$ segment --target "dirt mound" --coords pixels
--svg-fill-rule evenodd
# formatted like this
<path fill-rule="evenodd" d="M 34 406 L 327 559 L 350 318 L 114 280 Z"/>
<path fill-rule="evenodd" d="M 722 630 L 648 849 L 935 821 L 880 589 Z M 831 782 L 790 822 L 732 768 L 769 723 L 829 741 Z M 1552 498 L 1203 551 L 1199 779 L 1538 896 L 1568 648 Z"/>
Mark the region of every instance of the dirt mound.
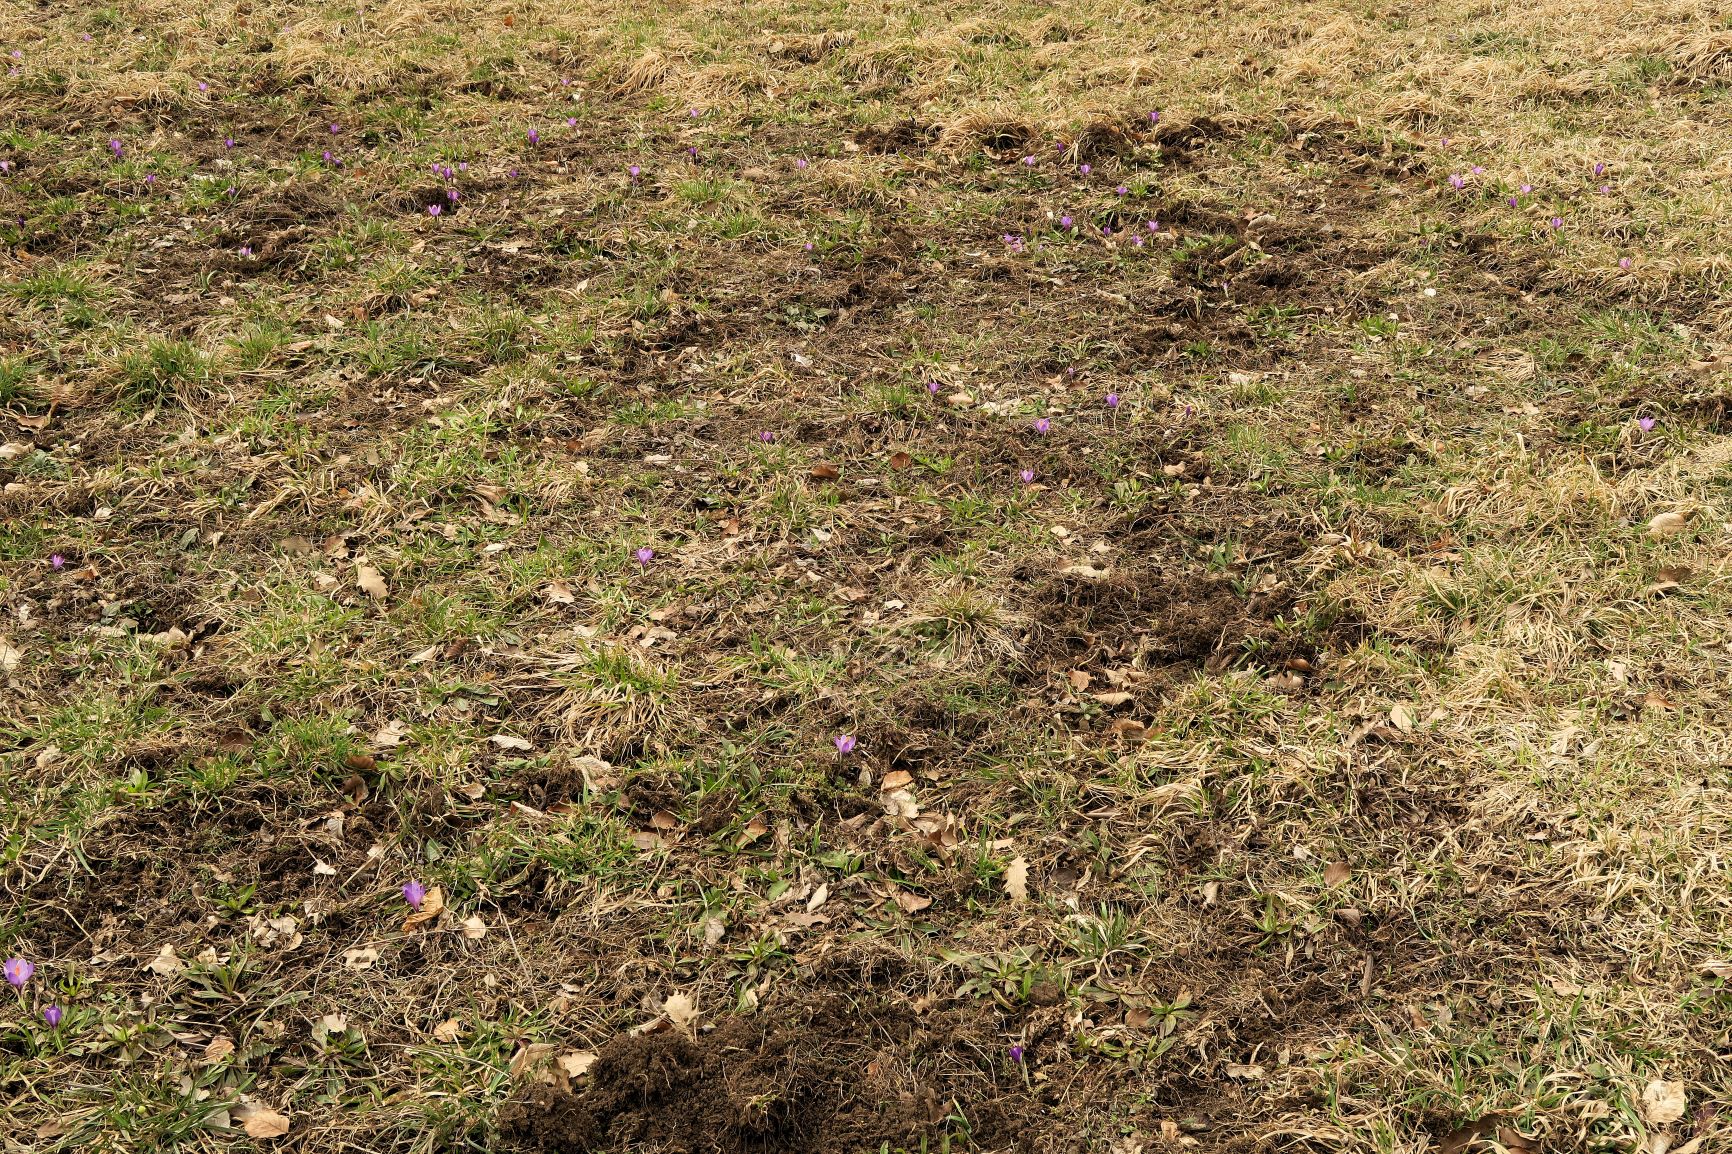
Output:
<path fill-rule="evenodd" d="M 885 1143 L 913 1146 L 938 1134 L 967 1088 L 970 1118 L 1006 1118 L 1001 1106 L 980 1107 L 1011 1075 L 983 1036 L 977 1043 L 959 1012 L 919 1015 L 907 1004 L 871 996 L 861 999 L 829 994 L 749 1018 L 733 1018 L 692 1038 L 679 1032 L 617 1037 L 602 1048 L 594 1066 L 574 1092 L 545 1086 L 510 1104 L 500 1115 L 502 1133 L 521 1148 L 558 1154 L 645 1147 L 674 1152 L 879 1151 Z"/>

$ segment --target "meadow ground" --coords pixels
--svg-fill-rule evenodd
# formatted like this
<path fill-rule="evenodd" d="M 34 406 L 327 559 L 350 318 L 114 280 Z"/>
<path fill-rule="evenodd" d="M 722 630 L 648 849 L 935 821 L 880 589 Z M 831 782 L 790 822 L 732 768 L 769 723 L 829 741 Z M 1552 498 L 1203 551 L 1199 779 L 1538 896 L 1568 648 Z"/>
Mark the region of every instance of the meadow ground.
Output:
<path fill-rule="evenodd" d="M 0 954 L 32 963 L 0 1008 L 0 1139 L 8 1151 L 1348 1151 L 1716 1151 L 1732 1141 L 1732 942 L 1726 862 L 1732 807 L 1732 329 L 1725 288 L 1732 221 L 1732 25 L 1708 2 L 1078 4 L 930 3 L 66 3 L 0 6 Z"/>

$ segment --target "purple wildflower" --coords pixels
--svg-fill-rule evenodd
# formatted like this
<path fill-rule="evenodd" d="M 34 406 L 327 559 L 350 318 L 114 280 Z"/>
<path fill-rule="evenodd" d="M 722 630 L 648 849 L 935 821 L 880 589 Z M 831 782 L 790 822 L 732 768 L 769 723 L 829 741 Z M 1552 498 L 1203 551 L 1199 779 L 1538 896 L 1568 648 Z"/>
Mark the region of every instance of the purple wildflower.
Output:
<path fill-rule="evenodd" d="M 1508 199 L 1508 203 L 1510 207 L 1515 208 L 1519 206 L 1519 202 L 1517 197 L 1512 195 Z"/>
<path fill-rule="evenodd" d="M 64 1011 L 58 1004 L 52 1004 L 43 1010 L 43 1018 L 50 1029 L 57 1029 L 63 1019 Z"/>
<path fill-rule="evenodd" d="M 1128 186 L 1120 185 L 1115 189 L 1115 193 L 1119 196 L 1125 196 L 1129 194 L 1129 190 Z"/>
<path fill-rule="evenodd" d="M 689 109 L 689 118 L 696 119 L 701 116 L 701 112 L 696 107 Z"/>
<path fill-rule="evenodd" d="M 1524 183 L 1520 187 L 1519 191 L 1524 195 L 1529 194 L 1533 191 L 1532 186 Z"/>
<path fill-rule="evenodd" d="M 427 894 L 426 887 L 418 880 L 412 880 L 403 885 L 401 892 L 405 901 L 412 909 L 419 910 Z"/>
<path fill-rule="evenodd" d="M 856 737 L 851 734 L 840 734 L 834 739 L 833 743 L 839 754 L 845 757 L 856 749 Z"/>
<path fill-rule="evenodd" d="M 1032 484 L 1035 478 L 1035 474 L 1032 469 L 1024 468 L 1018 474 L 1020 480 L 1025 484 Z"/>
<path fill-rule="evenodd" d="M 14 957 L 7 960 L 0 968 L 7 982 L 16 989 L 21 989 L 30 981 L 35 969 L 34 964 L 23 958 Z"/>
<path fill-rule="evenodd" d="M 1151 233 L 1155 233 L 1159 231 L 1159 222 L 1156 220 L 1151 220 L 1146 222 L 1146 228 Z"/>
<path fill-rule="evenodd" d="M 252 258 L 254 255 L 254 250 L 249 246 L 243 245 L 237 251 L 238 255 L 244 258 Z"/>
<path fill-rule="evenodd" d="M 49 561 L 51 568 L 57 571 L 65 567 L 65 559 L 62 554 L 55 553 L 50 556 Z"/>
<path fill-rule="evenodd" d="M 1011 1062 L 1019 1064 L 1023 1061 L 1025 1053 L 1025 1048 L 1020 1045 L 1014 1045 L 1009 1048 L 1008 1055 Z"/>
<path fill-rule="evenodd" d="M 802 244 L 803 251 L 810 252 L 814 251 L 814 243 L 809 241 Z"/>
<path fill-rule="evenodd" d="M 795 162 L 796 169 L 806 169 L 808 166 L 808 161 L 804 158 L 797 158 Z"/>
<path fill-rule="evenodd" d="M 1594 165 L 1593 172 L 1595 177 L 1598 178 L 1603 176 L 1606 170 L 1606 165 L 1602 162 L 1598 162 Z"/>
<path fill-rule="evenodd" d="M 437 217 L 440 215 L 442 210 L 439 204 L 435 203 L 427 205 L 427 211 L 430 216 Z"/>
<path fill-rule="evenodd" d="M 1549 224 L 1552 229 L 1557 230 L 1561 229 L 1564 223 L 1560 217 L 1555 216 L 1550 219 Z"/>
<path fill-rule="evenodd" d="M 1106 405 L 1111 409 L 1116 409 L 1121 404 L 1121 397 L 1115 392 L 1109 392 L 1105 398 Z"/>
<path fill-rule="evenodd" d="M 1132 238 L 1132 244 L 1136 247 L 1142 247 L 1144 244 L 1144 237 L 1140 234 L 1134 234 Z"/>
<path fill-rule="evenodd" d="M 1162 113 L 1158 110 L 1149 112 L 1149 119 L 1151 124 L 1158 123 Z"/>
<path fill-rule="evenodd" d="M 116 159 L 120 158 L 124 153 L 124 147 L 121 141 L 117 139 L 111 139 L 108 146 L 112 153 Z"/>
<path fill-rule="evenodd" d="M 225 150 L 231 150 L 236 147 L 236 141 L 232 138 L 225 138 L 224 143 Z"/>
<path fill-rule="evenodd" d="M 1611 191 L 1611 186 L 1608 184 L 1602 184 L 1599 188 L 1599 193 L 1602 195 L 1608 195 Z"/>
<path fill-rule="evenodd" d="M 1649 417 L 1643 417 L 1638 419 L 1637 424 L 1640 430 L 1644 433 L 1652 432 L 1656 425 L 1656 419 Z"/>
<path fill-rule="evenodd" d="M 1027 155 L 1022 159 L 1022 164 L 1027 167 L 1033 167 L 1036 163 L 1036 157 L 1032 155 Z"/>
<path fill-rule="evenodd" d="M 1449 148 L 1451 137 L 1441 137 L 1440 146 L 1444 148 Z"/>
<path fill-rule="evenodd" d="M 1627 256 L 1619 259 L 1618 266 L 1622 271 L 1630 271 L 1633 266 L 1633 260 Z"/>
<path fill-rule="evenodd" d="M 1050 430 L 1050 419 L 1043 417 L 1033 422 L 1032 428 L 1037 434 L 1046 435 Z"/>
<path fill-rule="evenodd" d="M 575 117 L 569 117 L 566 122 L 569 128 L 576 128 L 578 122 Z"/>
<path fill-rule="evenodd" d="M 1060 227 L 1067 230 L 1073 228 L 1073 219 L 1069 214 L 1061 216 L 1059 221 Z"/>
<path fill-rule="evenodd" d="M 769 444 L 774 442 L 776 438 L 774 431 L 765 430 L 758 433 L 758 440 L 762 443 Z"/>
<path fill-rule="evenodd" d="M 655 552 L 649 547 L 645 546 L 637 549 L 634 554 L 634 558 L 640 565 L 640 567 L 646 567 L 655 556 Z"/>
<path fill-rule="evenodd" d="M 930 380 L 926 382 L 926 389 L 930 395 L 936 396 L 940 388 L 940 383 L 936 380 Z"/>
<path fill-rule="evenodd" d="M 1080 175 L 1086 177 L 1090 175 L 1092 171 L 1091 165 L 1085 163 L 1080 165 L 1078 170 Z"/>
<path fill-rule="evenodd" d="M 1451 173 L 1448 178 L 1448 183 L 1457 190 L 1463 189 L 1466 183 L 1466 179 L 1458 173 Z"/>
<path fill-rule="evenodd" d="M 539 135 L 536 129 L 532 127 L 527 132 L 527 139 L 529 144 L 533 146 L 539 143 Z"/>
<path fill-rule="evenodd" d="M 1483 166 L 1477 165 L 1472 166 L 1470 171 L 1475 175 L 1479 175 L 1483 174 L 1484 170 Z"/>
<path fill-rule="evenodd" d="M 334 135 L 339 133 L 342 131 L 342 127 L 339 123 L 333 122 L 329 124 L 329 132 Z"/>
<path fill-rule="evenodd" d="M 447 194 L 448 200 L 454 203 L 458 200 L 460 195 L 459 190 L 452 188 L 447 190 Z"/>

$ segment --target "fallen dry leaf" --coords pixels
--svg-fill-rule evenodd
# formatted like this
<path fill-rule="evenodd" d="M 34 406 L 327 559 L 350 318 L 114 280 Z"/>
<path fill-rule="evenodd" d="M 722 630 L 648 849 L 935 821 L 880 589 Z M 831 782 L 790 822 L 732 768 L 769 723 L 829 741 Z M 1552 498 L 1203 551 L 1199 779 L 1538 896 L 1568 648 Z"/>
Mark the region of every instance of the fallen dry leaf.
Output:
<path fill-rule="evenodd" d="M 665 999 L 662 1009 L 663 1014 L 674 1024 L 680 1028 L 689 1030 L 698 1017 L 698 1010 L 694 1001 L 690 996 L 682 992 L 675 992 Z"/>
<path fill-rule="evenodd" d="M 743 848 L 762 837 L 769 830 L 761 816 L 752 819 L 742 831 L 739 846 Z"/>
<path fill-rule="evenodd" d="M 549 602 L 555 604 L 575 604 L 575 594 L 568 583 L 556 580 L 550 583 L 545 590 L 545 594 Z"/>
<path fill-rule="evenodd" d="M 1415 718 L 1410 708 L 1404 704 L 1398 703 L 1391 708 L 1389 715 L 1390 722 L 1400 733 L 1411 733 L 1415 726 Z"/>
<path fill-rule="evenodd" d="M 14 672 L 22 662 L 22 654 L 20 650 L 5 641 L 0 641 L 0 672 Z"/>
<path fill-rule="evenodd" d="M 379 955 L 377 949 L 367 948 L 353 948 L 344 950 L 343 955 L 345 968 L 356 971 L 363 971 L 370 968 L 377 962 Z"/>
<path fill-rule="evenodd" d="M 919 912 L 933 905 L 933 900 L 906 890 L 897 889 L 892 895 L 894 902 L 906 913 L 910 914 Z"/>
<path fill-rule="evenodd" d="M 443 911 L 445 902 L 441 886 L 434 886 L 428 890 L 423 898 L 420 908 L 409 915 L 403 923 L 403 932 L 410 932 L 436 919 Z"/>
<path fill-rule="evenodd" d="M 1337 861 L 1329 864 L 1324 870 L 1323 879 L 1326 886 L 1333 888 L 1344 883 L 1352 877 L 1352 868 L 1344 862 Z"/>
<path fill-rule="evenodd" d="M 471 915 L 460 923 L 462 935 L 467 940 L 479 940 L 487 934 L 488 927 L 485 921 L 478 915 Z"/>
<path fill-rule="evenodd" d="M 1681 513 L 1668 511 L 1658 514 L 1648 522 L 1647 531 L 1650 536 L 1661 538 L 1670 537 L 1682 532 L 1687 526 L 1687 518 Z"/>
<path fill-rule="evenodd" d="M 1699 974 L 1726 980 L 1732 980 L 1732 960 L 1709 959 L 1698 963 L 1696 969 Z"/>
<path fill-rule="evenodd" d="M 1683 1117 L 1687 1108 L 1687 1099 L 1684 1083 L 1656 1079 L 1647 1084 L 1641 1095 L 1642 1116 L 1650 1125 L 1666 1125 L 1677 1121 Z"/>
<path fill-rule="evenodd" d="M 1010 862 L 1005 871 L 1004 878 L 1005 891 L 1012 901 L 1019 902 L 1028 900 L 1028 878 L 1029 868 L 1025 857 L 1019 856 Z"/>
<path fill-rule="evenodd" d="M 884 776 L 880 783 L 880 791 L 885 792 L 891 792 L 911 786 L 914 780 L 912 774 L 903 770 L 894 770 Z"/>
<path fill-rule="evenodd" d="M 513 1080 L 520 1080 L 534 1073 L 552 1057 L 557 1047 L 548 1043 L 531 1043 L 520 1046 L 512 1058 L 508 1066 L 508 1075 Z M 537 1080 L 552 1081 L 551 1076 L 543 1072 Z"/>
<path fill-rule="evenodd" d="M 839 471 L 836 466 L 828 463 L 820 463 L 811 467 L 810 474 L 813 479 L 825 481 L 833 481 L 839 478 Z"/>
<path fill-rule="evenodd" d="M 202 1061 L 207 1065 L 213 1065 L 220 1062 L 234 1052 L 235 1044 L 228 1036 L 219 1035 L 211 1040 L 204 1048 L 202 1055 Z"/>
<path fill-rule="evenodd" d="M 489 737 L 489 742 L 502 749 L 512 751 L 528 751 L 534 748 L 532 743 L 524 739 L 508 734 L 494 734 Z"/>
<path fill-rule="evenodd" d="M 400 744 L 408 734 L 409 730 L 407 723 L 397 719 L 388 720 L 373 736 L 372 743 L 376 748 L 392 748 Z"/>
<path fill-rule="evenodd" d="M 584 1076 L 597 1060 L 597 1055 L 589 1051 L 569 1051 L 557 1059 L 559 1065 L 568 1077 L 574 1078 Z"/>
<path fill-rule="evenodd" d="M 174 946 L 166 943 L 160 949 L 158 955 L 145 965 L 145 969 L 160 976 L 171 976 L 181 973 L 185 968 L 185 964 L 178 956 Z"/>
<path fill-rule="evenodd" d="M 808 913 L 814 912 L 826 902 L 829 896 L 829 888 L 827 884 L 821 884 L 812 894 L 805 905 Z"/>
<path fill-rule="evenodd" d="M 388 595 L 388 588 L 382 574 L 375 568 L 368 565 L 358 565 L 356 572 L 356 585 L 370 597 L 376 600 L 384 600 Z"/>
<path fill-rule="evenodd" d="M 445 1043 L 455 1042 L 460 1037 L 464 1030 L 464 1025 L 460 1020 L 454 1018 L 443 1021 L 432 1030 L 433 1036 L 437 1041 Z"/>
<path fill-rule="evenodd" d="M 1262 1066 L 1228 1063 L 1225 1068 L 1226 1075 L 1230 1078 L 1247 1081 L 1260 1079 L 1266 1076 L 1267 1071 Z"/>
<path fill-rule="evenodd" d="M 897 451 L 890 456 L 889 463 L 891 468 L 897 470 L 904 470 L 910 467 L 912 460 L 911 455 L 904 451 Z"/>
<path fill-rule="evenodd" d="M 240 1124 L 246 1134 L 254 1138 L 271 1138 L 286 1135 L 290 1129 L 289 1119 L 271 1109 L 255 1103 L 244 1103 L 231 1109 L 231 1117 Z"/>

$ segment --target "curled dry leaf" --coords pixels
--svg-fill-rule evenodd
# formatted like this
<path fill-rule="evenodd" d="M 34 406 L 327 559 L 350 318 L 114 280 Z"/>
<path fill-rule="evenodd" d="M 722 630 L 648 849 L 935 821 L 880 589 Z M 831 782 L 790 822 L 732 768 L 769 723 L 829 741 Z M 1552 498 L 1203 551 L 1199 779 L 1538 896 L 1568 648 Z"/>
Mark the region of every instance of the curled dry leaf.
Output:
<path fill-rule="evenodd" d="M 554 1045 L 546 1043 L 531 1043 L 520 1046 L 512 1058 L 508 1066 L 508 1075 L 512 1080 L 517 1081 L 533 1075 L 540 1081 L 553 1081 L 552 1075 L 542 1068 L 551 1060 L 556 1049 Z"/>
<path fill-rule="evenodd" d="M 1352 868 L 1344 862 L 1337 861 L 1329 864 L 1324 870 L 1323 879 L 1326 886 L 1332 888 L 1342 885 L 1352 877 Z"/>
<path fill-rule="evenodd" d="M 752 819 L 742 830 L 739 846 L 742 848 L 756 841 L 769 831 L 761 816 Z"/>
<path fill-rule="evenodd" d="M 410 932 L 436 919 L 443 911 L 445 902 L 441 886 L 434 886 L 426 892 L 419 909 L 409 915 L 403 924 L 403 932 Z"/>
<path fill-rule="evenodd" d="M 597 1055 L 590 1051 L 568 1051 L 557 1059 L 559 1065 L 566 1075 L 571 1078 L 576 1078 L 585 1075 L 597 1060 Z"/>
<path fill-rule="evenodd" d="M 377 748 L 393 748 L 400 744 L 408 734 L 409 730 L 408 724 L 396 718 L 388 721 L 373 735 L 372 744 Z"/>
<path fill-rule="evenodd" d="M 663 1003 L 662 1012 L 674 1025 L 689 1031 L 698 1016 L 698 1010 L 694 1001 L 687 993 L 675 992 L 667 997 Z"/>
<path fill-rule="evenodd" d="M 880 783 L 880 791 L 889 792 L 910 787 L 913 783 L 913 777 L 909 772 L 902 770 L 894 770 L 884 776 Z"/>
<path fill-rule="evenodd" d="M 1225 1068 L 1225 1072 L 1229 1078 L 1248 1081 L 1260 1079 L 1266 1076 L 1267 1070 L 1261 1066 L 1229 1063 Z"/>
<path fill-rule="evenodd" d="M 185 968 L 185 962 L 181 960 L 172 944 L 165 944 L 160 949 L 158 955 L 145 965 L 145 969 L 160 976 L 168 977 L 181 973 Z"/>
<path fill-rule="evenodd" d="M 435 1040 L 444 1043 L 449 1043 L 457 1041 L 464 1031 L 464 1025 L 460 1020 L 453 1018 L 442 1022 L 433 1029 L 432 1033 Z"/>
<path fill-rule="evenodd" d="M 231 1109 L 231 1119 L 240 1123 L 243 1130 L 248 1136 L 255 1138 L 271 1138 L 286 1135 L 290 1129 L 289 1119 L 269 1108 L 255 1103 L 243 1103 Z"/>
<path fill-rule="evenodd" d="M 356 572 L 356 584 L 362 591 L 375 600 L 384 600 L 388 595 L 388 587 L 381 573 L 374 567 L 367 565 L 358 565 Z"/>
<path fill-rule="evenodd" d="M 1683 532 L 1687 525 L 1687 519 L 1683 514 L 1673 511 L 1668 511 L 1656 515 L 1648 522 L 1647 531 L 1650 536 L 1661 538 L 1671 537 Z"/>
<path fill-rule="evenodd" d="M 522 738 L 507 734 L 494 734 L 489 737 L 489 742 L 502 749 L 512 751 L 528 751 L 534 748 L 532 743 Z"/>
<path fill-rule="evenodd" d="M 897 889 L 892 896 L 895 904 L 906 913 L 912 914 L 924 910 L 933 904 L 933 899 L 905 890 Z"/>
<path fill-rule="evenodd" d="M 904 451 L 897 451 L 890 456 L 889 463 L 891 468 L 897 470 L 904 470 L 910 467 L 912 460 L 911 455 Z"/>
<path fill-rule="evenodd" d="M 1687 1108 L 1687 1097 L 1684 1083 L 1654 1079 L 1644 1089 L 1641 1096 L 1642 1116 L 1651 1125 L 1667 1125 L 1677 1121 L 1683 1117 Z"/>
<path fill-rule="evenodd" d="M 1005 891 L 1013 902 L 1022 902 L 1028 900 L 1028 880 L 1029 866 L 1024 856 L 1018 856 L 1009 863 L 1004 874 Z"/>
<path fill-rule="evenodd" d="M 462 935 L 467 940 L 479 940 L 487 934 L 488 927 L 485 921 L 478 915 L 472 915 L 460 922 Z"/>
<path fill-rule="evenodd" d="M 213 1065 L 222 1061 L 235 1051 L 235 1043 L 227 1036 L 219 1035 L 206 1044 L 202 1052 L 202 1062 L 207 1065 Z"/>
<path fill-rule="evenodd" d="M 1732 960 L 1708 959 L 1697 963 L 1696 969 L 1699 974 L 1724 980 L 1732 980 Z"/>
<path fill-rule="evenodd" d="M 378 950 L 371 948 L 353 948 L 344 950 L 343 955 L 345 968 L 356 971 L 363 971 L 369 969 L 377 962 L 379 955 Z"/>

